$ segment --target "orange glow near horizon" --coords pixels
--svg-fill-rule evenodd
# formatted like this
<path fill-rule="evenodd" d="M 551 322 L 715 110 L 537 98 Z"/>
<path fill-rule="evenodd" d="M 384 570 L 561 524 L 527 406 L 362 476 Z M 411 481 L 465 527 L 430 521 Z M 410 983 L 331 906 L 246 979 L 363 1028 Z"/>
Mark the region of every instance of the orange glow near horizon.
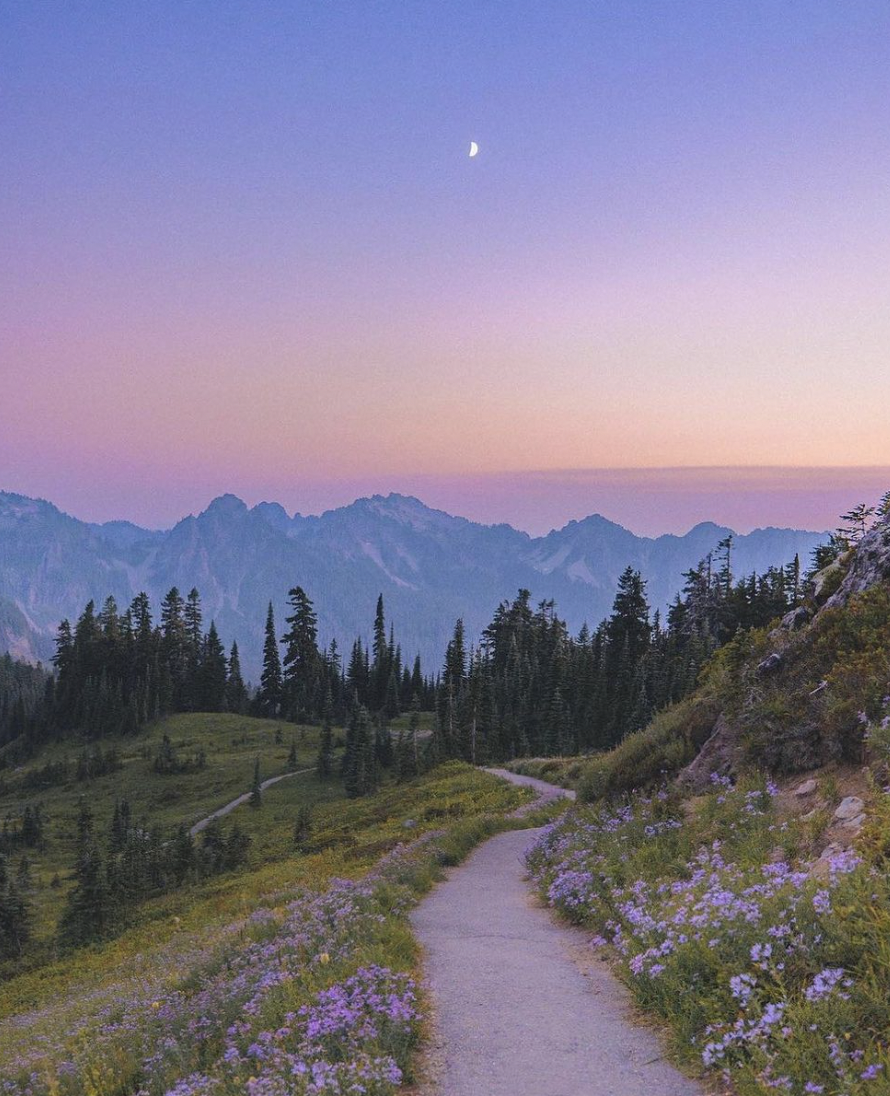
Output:
<path fill-rule="evenodd" d="M 98 514 L 128 500 L 134 514 L 165 521 L 203 501 L 207 491 L 272 492 L 293 506 L 324 482 L 371 482 L 383 489 L 421 477 L 496 477 L 568 470 L 734 466 L 882 466 L 890 464 L 890 142 L 886 125 L 890 16 L 884 3 L 813 12 L 806 5 L 713 18 L 697 4 L 639 12 L 634 5 L 569 5 L 560 17 L 538 4 L 521 3 L 521 18 L 497 5 L 413 6 L 410 19 L 395 5 L 272 9 L 260 3 L 205 20 L 173 3 L 163 20 L 123 8 L 85 15 L 26 4 L 9 17 L 0 57 L 15 105 L 4 125 L 6 177 L 0 200 L 0 486 L 77 500 Z M 467 133 L 475 134 L 485 155 L 466 157 Z"/>

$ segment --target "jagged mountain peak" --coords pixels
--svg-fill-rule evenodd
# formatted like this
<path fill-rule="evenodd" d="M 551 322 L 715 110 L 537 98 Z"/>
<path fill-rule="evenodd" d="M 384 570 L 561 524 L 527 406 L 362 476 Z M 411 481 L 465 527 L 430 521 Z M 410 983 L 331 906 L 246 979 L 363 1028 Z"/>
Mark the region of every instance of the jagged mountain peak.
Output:
<path fill-rule="evenodd" d="M 215 517 L 232 516 L 239 516 L 248 512 L 248 508 L 244 501 L 232 493 L 226 493 L 213 499 L 199 517 L 211 516 Z"/>
<path fill-rule="evenodd" d="M 48 639 L 63 616 L 76 617 L 88 599 L 101 600 L 111 592 L 122 605 L 143 589 L 157 605 L 171 586 L 200 589 L 208 621 L 212 617 L 225 641 L 238 640 L 248 675 L 257 679 L 265 611 L 271 597 L 277 617 L 285 617 L 287 590 L 301 584 L 317 604 L 321 640 L 349 644 L 357 633 L 367 636 L 380 592 L 408 657 L 419 651 L 428 665 L 439 664 L 456 618 L 462 617 L 470 636 L 480 635 L 498 604 L 526 587 L 535 599 L 553 599 L 573 631 L 586 621 L 593 626 L 609 614 L 618 577 L 628 564 L 643 572 L 652 608 L 668 604 L 682 585 L 682 575 L 726 534 L 722 527 L 704 522 L 686 537 L 642 538 L 597 513 L 536 539 L 507 525 L 488 526 L 429 507 L 416 497 L 396 493 L 373 495 L 315 517 L 289 516 L 280 504 L 265 501 L 249 509 L 239 497 L 225 493 L 169 530 L 150 533 L 121 522 L 94 527 L 62 514 L 51 504 L 8 493 L 0 495 L 0 598 L 26 611 L 31 627 Z M 796 552 L 806 559 L 821 535 L 770 530 L 737 538 L 732 559 L 739 575 L 790 561 Z"/>
<path fill-rule="evenodd" d="M 358 499 L 351 505 L 327 512 L 322 516 L 322 520 L 331 520 L 341 516 L 348 518 L 359 515 L 381 518 L 419 532 L 432 529 L 455 528 L 472 524 L 466 519 L 429 507 L 416 497 L 393 493 L 386 495 L 378 494 Z"/>

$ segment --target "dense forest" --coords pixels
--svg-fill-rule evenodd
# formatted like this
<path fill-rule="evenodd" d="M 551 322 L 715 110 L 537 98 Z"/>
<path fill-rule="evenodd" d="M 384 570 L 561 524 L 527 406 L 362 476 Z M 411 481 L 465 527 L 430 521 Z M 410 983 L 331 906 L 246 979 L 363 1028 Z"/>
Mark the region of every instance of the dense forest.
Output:
<path fill-rule="evenodd" d="M 73 626 L 63 619 L 57 633 L 53 673 L 15 662 L 7 655 L 0 662 L 0 744 L 6 764 L 30 755 L 42 742 L 63 738 L 88 743 L 118 735 L 136 734 L 141 726 L 177 712 L 231 712 L 283 718 L 296 722 L 346 721 L 357 703 L 388 719 L 416 703 L 431 708 L 435 685 L 423 677 L 418 658 L 408 667 L 391 627 L 387 635 L 382 597 L 378 600 L 371 651 L 356 639 L 345 672 L 336 641 L 323 651 L 318 648 L 316 618 L 312 603 L 300 586 L 290 590 L 287 630 L 279 641 L 271 605 L 268 611 L 262 676 L 257 688 L 251 689 L 242 677 L 237 642 L 227 652 L 212 621 L 205 633 L 199 592 L 194 588 L 185 599 L 175 587 L 164 597 L 156 624 L 148 597 L 140 593 L 123 613 L 110 596 L 99 611 L 91 600 Z"/>
<path fill-rule="evenodd" d="M 440 751 L 472 761 L 498 760 L 531 755 L 575 754 L 612 747 L 629 732 L 644 726 L 656 711 L 690 692 L 706 659 L 740 629 L 760 626 L 796 607 L 803 592 L 799 560 L 786 568 L 772 568 L 765 574 L 734 581 L 732 570 L 732 540 L 727 537 L 713 554 L 685 575 L 685 587 L 663 618 L 650 612 L 642 576 L 629 567 L 621 576 L 611 615 L 594 632 L 584 627 L 576 638 L 569 635 L 552 602 L 531 606 L 528 590 L 498 608 L 477 649 L 467 651 L 460 621 L 455 628 L 437 693 L 437 731 Z"/>
<path fill-rule="evenodd" d="M 729 537 L 685 577 L 685 586 L 665 615 L 650 612 L 643 576 L 628 567 L 620 578 L 611 615 L 597 627 L 571 636 L 551 601 L 533 605 L 527 589 L 499 606 L 477 645 L 469 645 L 458 620 L 439 673 L 426 675 L 417 657 L 409 666 L 386 619 L 382 595 L 378 600 L 369 645 L 356 638 L 344 665 L 336 642 L 320 649 L 314 603 L 299 585 L 289 592 L 290 611 L 279 634 L 271 606 L 267 613 L 262 677 L 254 688 L 243 680 L 236 642 L 226 650 L 212 621 L 205 632 L 200 595 L 194 588 L 185 598 L 174 587 L 163 600 L 157 622 L 143 593 L 122 613 L 110 597 L 98 611 L 91 601 L 73 625 L 65 620 L 59 625 L 53 674 L 15 663 L 7 655 L 0 666 L 0 758 L 5 765 L 32 754 L 42 741 L 65 738 L 86 748 L 79 764 L 86 774 L 115 765 L 113 746 L 101 744 L 172 713 L 197 711 L 246 713 L 324 726 L 318 769 L 322 777 L 341 775 L 350 794 L 362 795 L 376 786 L 381 770 L 394 766 L 404 776 L 440 758 L 461 757 L 473 762 L 606 749 L 646 723 L 654 712 L 689 693 L 707 657 L 740 629 L 761 626 L 800 603 L 804 582 L 799 561 L 737 580 L 732 567 L 733 538 Z M 839 532 L 814 565 L 837 553 L 867 517 L 854 511 L 858 524 Z M 414 713 L 407 733 L 394 739 L 388 724 L 407 711 Z M 333 727 L 346 726 L 344 754 L 335 765 Z M 421 732 L 420 712 L 436 713 Z"/>
<path fill-rule="evenodd" d="M 74 624 L 64 620 L 59 626 L 53 672 L 14 662 L 8 655 L 0 661 L 0 768 L 11 769 L 48 742 L 70 743 L 78 753 L 58 756 L 17 776 L 15 785 L 28 794 L 113 773 L 120 768 L 116 742 L 175 712 L 232 712 L 320 726 L 315 772 L 320 780 L 340 780 L 347 797 L 371 795 L 388 772 L 400 781 L 450 757 L 479 763 L 532 755 L 577 754 L 607 749 L 648 722 L 654 713 L 692 692 L 705 661 L 740 630 L 762 626 L 800 605 L 807 582 L 799 561 L 740 579 L 734 575 L 731 536 L 684 576 L 685 586 L 665 614 L 651 612 L 642 575 L 629 567 L 621 574 L 611 614 L 595 628 L 571 635 L 551 600 L 534 605 L 527 589 L 498 607 L 476 646 L 468 643 L 458 619 L 441 668 L 435 676 L 425 674 L 418 658 L 407 665 L 379 597 L 368 646 L 356 638 L 344 665 L 336 643 L 320 648 L 314 604 L 299 585 L 289 592 L 289 611 L 280 633 L 269 605 L 261 680 L 253 687 L 242 677 L 236 642 L 226 650 L 212 621 L 205 632 L 199 591 L 169 591 L 155 620 L 147 596 L 139 595 L 123 613 L 110 597 L 98 611 L 91 601 Z M 76 945 L 117 930 L 141 901 L 187 882 L 235 868 L 244 861 L 249 842 L 239 828 L 212 823 L 197 840 L 183 828 L 163 831 L 149 819 L 135 822 L 125 799 L 116 805 L 110 833 L 97 834 L 88 804 L 80 808 L 72 888 L 57 932 L 60 944 Z M 0 958 L 21 955 L 31 930 L 29 856 L 44 843 L 43 817 L 38 804 L 5 821 L 0 841 Z M 186 757 L 165 735 L 149 765 L 158 776 L 198 771 L 207 763 L 202 750 Z M 873 513 L 860 507 L 812 562 L 822 568 L 862 535 Z M 261 804 L 257 759 L 252 802 Z"/>

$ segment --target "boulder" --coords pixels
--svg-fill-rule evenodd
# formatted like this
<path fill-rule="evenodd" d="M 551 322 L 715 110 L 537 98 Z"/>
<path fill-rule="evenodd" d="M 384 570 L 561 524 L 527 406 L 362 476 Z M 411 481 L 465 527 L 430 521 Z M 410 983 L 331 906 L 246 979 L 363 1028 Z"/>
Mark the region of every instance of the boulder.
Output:
<path fill-rule="evenodd" d="M 861 798 L 854 796 L 849 796 L 844 798 L 834 812 L 833 818 L 837 821 L 846 822 L 854 819 L 858 816 L 864 814 L 864 803 Z"/>
<path fill-rule="evenodd" d="M 802 821 L 807 822 L 815 820 L 825 809 L 827 805 L 823 800 L 818 800 L 811 810 L 800 816 Z"/>
<path fill-rule="evenodd" d="M 879 583 L 890 580 L 890 528 L 885 523 L 876 526 L 864 536 L 851 556 L 848 569 L 839 587 L 825 602 L 825 608 L 844 606 L 854 594 L 860 593 Z"/>
<path fill-rule="evenodd" d="M 830 843 L 822 852 L 817 860 L 811 865 L 808 873 L 811 878 L 821 882 L 826 882 L 830 877 L 831 859 L 844 851 L 843 846 L 837 843 Z"/>
<path fill-rule="evenodd" d="M 817 782 L 811 778 L 803 782 L 794 789 L 794 795 L 801 798 L 806 797 L 814 793 L 817 789 Z"/>
<path fill-rule="evenodd" d="M 835 576 L 843 572 L 843 563 L 839 559 L 834 561 L 815 574 L 812 580 L 812 597 L 817 604 L 821 602 L 826 592 L 826 586 L 835 580 Z"/>
<path fill-rule="evenodd" d="M 738 728 L 729 723 L 721 713 L 716 722 L 713 732 L 705 742 L 697 756 L 678 774 L 677 782 L 680 787 L 697 795 L 709 791 L 711 787 L 711 774 L 728 775 L 737 769 L 741 756 Z"/>
<path fill-rule="evenodd" d="M 850 819 L 845 820 L 838 824 L 838 829 L 843 835 L 845 839 L 851 840 L 857 836 L 865 823 L 866 817 L 865 813 L 861 813 Z"/>
<path fill-rule="evenodd" d="M 796 631 L 810 621 L 811 615 L 810 611 L 804 606 L 800 606 L 787 613 L 781 620 L 781 628 L 787 631 Z"/>
<path fill-rule="evenodd" d="M 773 652 L 760 662 L 757 667 L 757 673 L 760 675 L 766 675 L 775 672 L 781 665 L 783 661 L 783 656 L 777 652 Z"/>

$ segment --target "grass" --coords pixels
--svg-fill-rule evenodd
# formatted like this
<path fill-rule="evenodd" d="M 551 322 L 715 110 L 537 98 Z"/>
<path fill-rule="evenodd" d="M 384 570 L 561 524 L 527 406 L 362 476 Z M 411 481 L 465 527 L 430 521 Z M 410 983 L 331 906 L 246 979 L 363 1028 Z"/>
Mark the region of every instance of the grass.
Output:
<path fill-rule="evenodd" d="M 673 775 L 692 760 L 713 729 L 718 709 L 714 700 L 708 696 L 697 696 L 678 703 L 658 714 L 645 729 L 629 735 L 614 749 L 586 757 L 570 757 L 519 759 L 508 764 L 510 770 L 576 790 L 583 801 L 591 801 L 623 794 L 635 788 L 657 785 Z"/>
<path fill-rule="evenodd" d="M 806 826 L 780 815 L 774 788 L 753 775 L 734 784 L 718 779 L 708 794 L 685 801 L 675 790 L 633 794 L 621 805 L 576 807 L 554 825 L 530 855 L 529 864 L 542 895 L 562 916 L 591 930 L 629 985 L 639 1005 L 668 1023 L 676 1057 L 690 1066 L 722 1073 L 742 1095 L 778 1090 L 799 1096 L 822 1093 L 860 1096 L 889 1093 L 890 953 L 890 885 L 886 867 L 890 838 L 890 802 L 883 796 L 876 803 L 858 853 L 839 854 L 826 881 L 810 878 L 800 862 L 811 841 Z"/>
<path fill-rule="evenodd" d="M 338 878 L 362 887 L 382 862 L 408 840 L 421 850 L 398 868 L 399 881 L 375 881 L 374 914 L 358 919 L 342 962 L 333 960 L 322 972 L 300 961 L 299 990 L 287 1002 L 268 1002 L 267 1020 L 310 1002 L 322 987 L 352 976 L 362 965 L 383 966 L 409 973 L 417 963 L 416 948 L 404 919 L 405 905 L 431 885 L 446 864 L 457 863 L 481 838 L 513 824 L 505 813 L 528 799 L 530 794 L 461 763 L 450 763 L 404 785 L 389 785 L 370 799 L 320 802 L 315 806 L 311 853 L 298 853 L 290 840 L 295 810 L 303 800 L 294 778 L 266 791 L 262 809 L 239 808 L 235 815 L 254 836 L 254 856 L 245 870 L 197 884 L 144 905 L 137 924 L 112 942 L 76 952 L 5 982 L 0 995 L 0 1062 L 31 1062 L 36 1054 L 49 1077 L 62 1061 L 89 1061 L 98 1078 L 69 1090 L 103 1096 L 123 1091 L 140 1072 L 130 1044 L 111 1050 L 107 1018 L 125 1006 L 139 1014 L 137 1026 L 150 1023 L 153 1002 L 184 1001 L 207 983 L 206 969 L 237 969 L 241 952 L 267 923 L 291 934 L 291 920 L 300 918 L 329 892 L 338 894 Z M 177 1063 L 166 1062 L 162 1072 L 164 1086 L 176 1075 Z M 397 1055 L 401 1069 L 410 1068 L 410 1054 Z M 204 1052 L 192 1047 L 195 1064 Z M 101 1050 L 102 1068 L 94 1059 Z M 0 1072 L 0 1081 L 14 1074 Z"/>
<path fill-rule="evenodd" d="M 45 822 L 46 850 L 26 850 L 34 871 L 37 948 L 35 961 L 45 956 L 70 885 L 69 878 L 75 854 L 75 821 L 81 800 L 86 799 L 94 813 L 96 833 L 103 838 L 108 833 L 116 798 L 128 799 L 134 820 L 145 819 L 170 831 L 182 822 L 189 826 L 251 788 L 255 760 L 258 755 L 263 778 L 285 772 L 292 739 L 296 739 L 298 768 L 312 767 L 317 750 L 317 728 L 299 727 L 287 723 L 226 714 L 180 714 L 156 723 L 137 736 L 100 743 L 104 750 L 114 745 L 122 763 L 121 770 L 83 782 L 72 779 L 62 786 L 23 790 L 22 784 L 28 773 L 41 769 L 46 763 L 66 760 L 75 763 L 82 748 L 60 743 L 49 744 L 36 758 L 11 773 L 5 771 L 0 798 L 0 817 L 15 817 L 28 805 L 41 804 Z M 206 768 L 188 773 L 161 775 L 153 771 L 152 760 L 165 734 L 169 736 L 181 758 L 205 751 Z M 339 793 L 304 776 L 281 782 L 282 793 L 274 801 L 292 803 L 296 797 L 317 804 Z M 258 841 L 252 857 L 265 854 L 264 835 L 271 821 L 268 815 L 253 819 L 244 811 L 237 816 Z M 50 886 L 55 875 L 61 885 Z"/>

